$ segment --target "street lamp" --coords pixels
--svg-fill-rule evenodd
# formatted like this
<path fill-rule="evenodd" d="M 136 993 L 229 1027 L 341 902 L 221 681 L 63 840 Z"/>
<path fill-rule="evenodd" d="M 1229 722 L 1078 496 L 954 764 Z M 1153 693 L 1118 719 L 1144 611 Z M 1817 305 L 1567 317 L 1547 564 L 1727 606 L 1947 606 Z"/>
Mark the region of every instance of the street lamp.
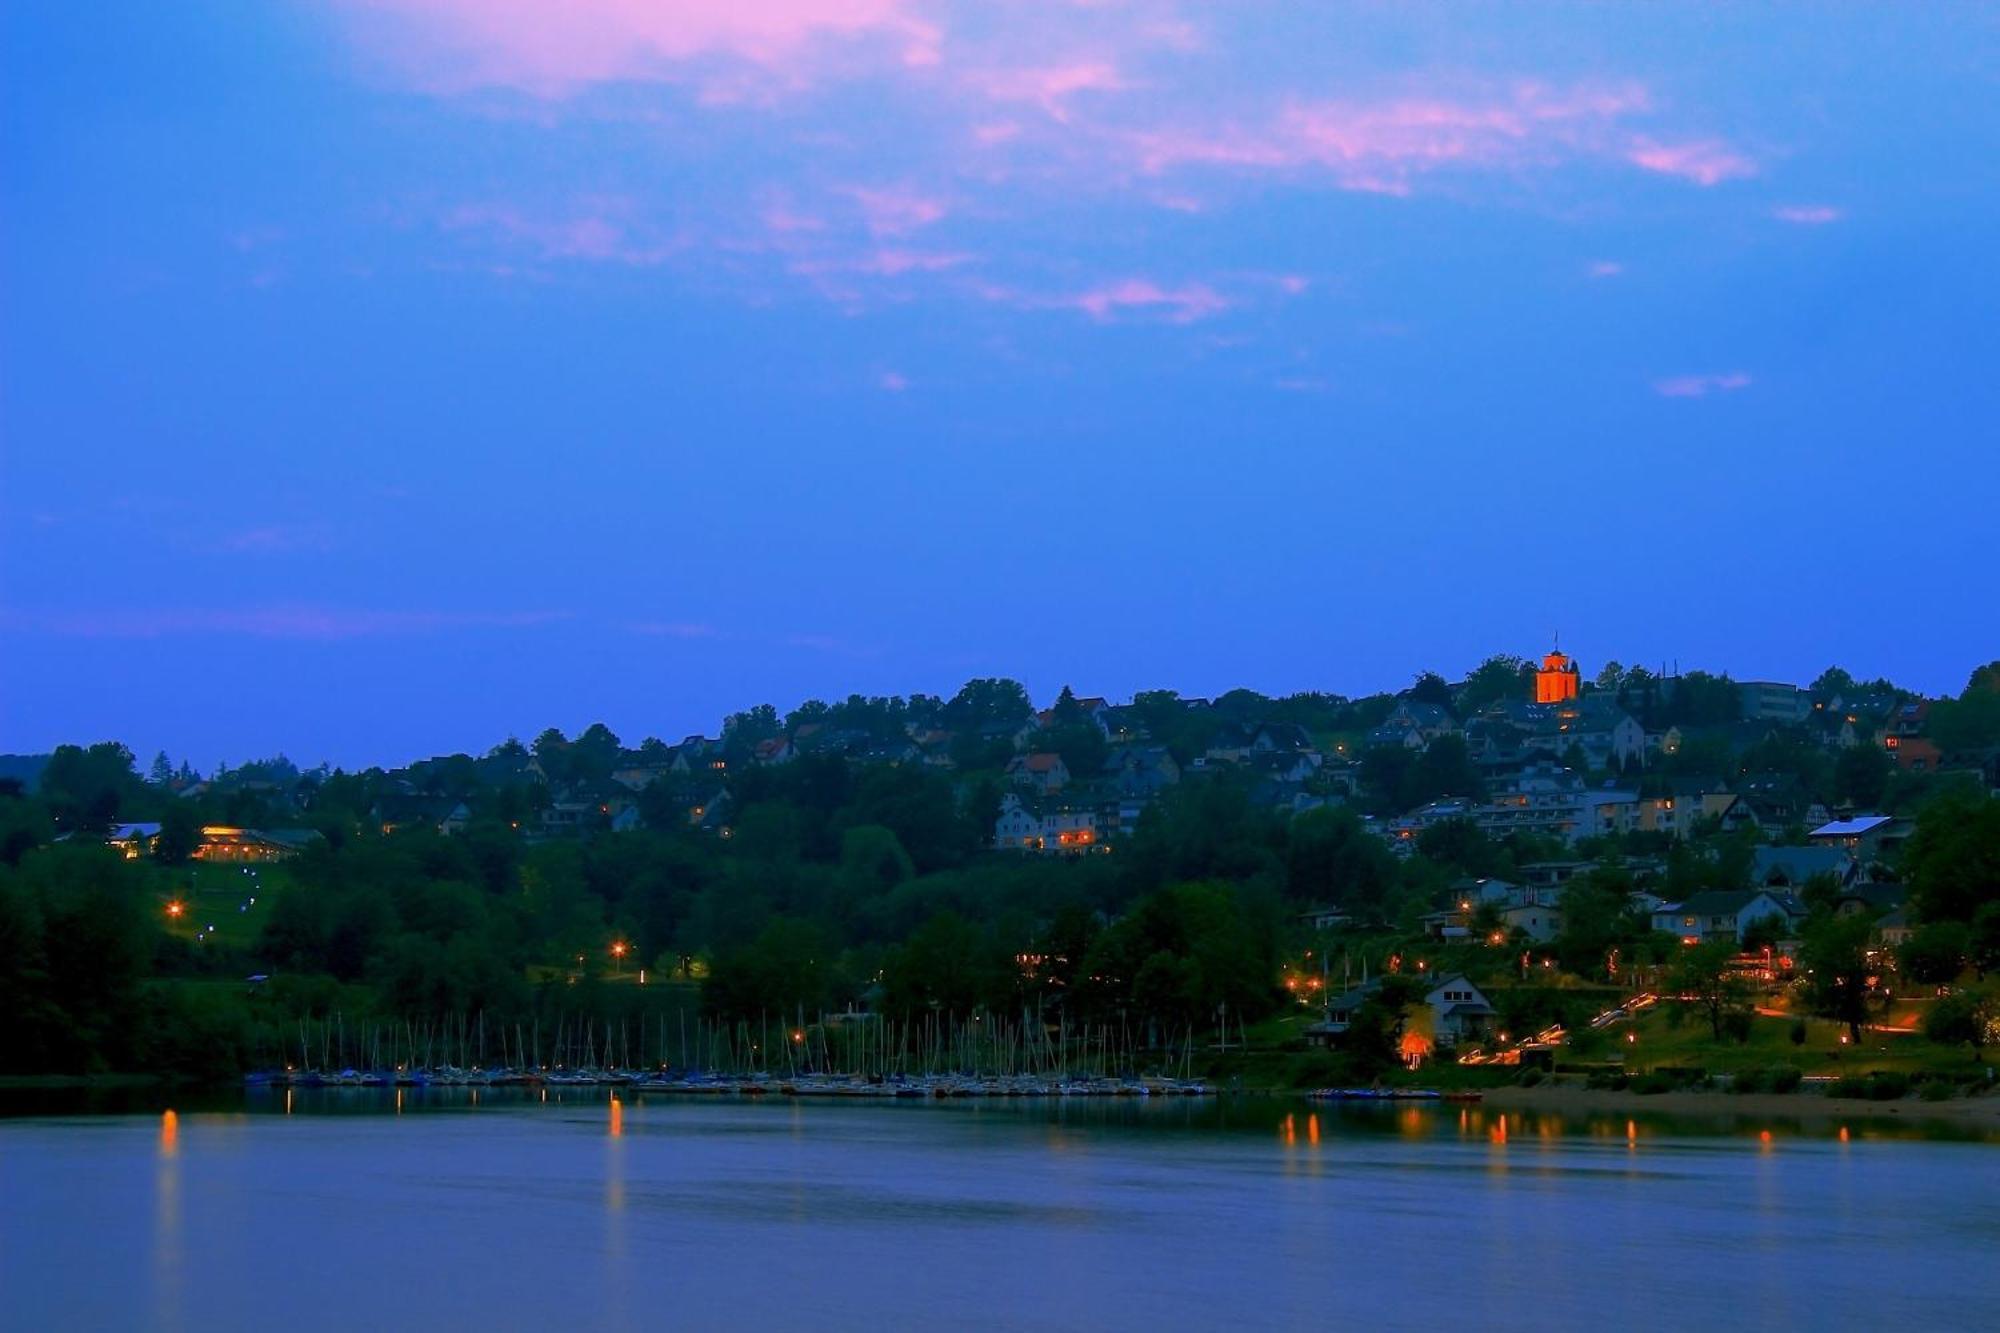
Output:
<path fill-rule="evenodd" d="M 618 975 L 618 965 L 620 965 L 628 950 L 628 945 L 622 941 L 613 942 L 610 951 L 615 959 L 614 975 Z"/>
<path fill-rule="evenodd" d="M 183 914 L 185 909 L 184 904 L 176 900 L 168 903 L 165 910 L 170 919 L 179 919 Z"/>

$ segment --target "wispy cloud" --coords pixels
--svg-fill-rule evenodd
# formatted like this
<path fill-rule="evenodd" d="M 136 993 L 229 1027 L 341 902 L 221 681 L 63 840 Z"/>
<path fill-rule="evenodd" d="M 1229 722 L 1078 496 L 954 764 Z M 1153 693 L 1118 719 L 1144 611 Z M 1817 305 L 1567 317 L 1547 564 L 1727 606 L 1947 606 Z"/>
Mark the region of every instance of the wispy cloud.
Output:
<path fill-rule="evenodd" d="M 1709 187 L 1731 180 L 1755 176 L 1758 169 L 1755 161 L 1718 140 L 1706 139 L 1675 143 L 1663 143 L 1642 139 L 1633 145 L 1627 156 L 1632 163 L 1646 170 L 1679 178 L 1704 187 Z"/>
<path fill-rule="evenodd" d="M 944 199 L 906 184 L 883 187 L 846 186 L 842 191 L 858 205 L 867 229 L 879 236 L 900 236 L 937 223 L 947 216 L 949 208 Z"/>
<path fill-rule="evenodd" d="M 477 612 L 367 609 L 298 604 L 235 608 L 206 607 L 103 609 L 80 611 L 7 611 L 0 619 L 14 628 L 61 637 L 121 639 L 148 639 L 175 636 L 237 636 L 258 638 L 331 641 L 386 636 L 423 634 L 457 629 L 522 628 L 552 624 L 569 618 L 565 611 Z"/>
<path fill-rule="evenodd" d="M 259 526 L 227 535 L 217 542 L 214 549 L 227 554 L 261 555 L 303 552 L 324 552 L 332 547 L 331 533 L 326 524 L 298 525 L 275 524 Z"/>
<path fill-rule="evenodd" d="M 1723 373 L 1684 375 L 1658 380 L 1653 383 L 1654 391 L 1661 396 L 1671 398 L 1700 398 L 1712 394 L 1738 391 L 1748 387 L 1752 382 L 1751 376 L 1746 372 L 1735 371 Z"/>
<path fill-rule="evenodd" d="M 993 100 L 1032 103 L 1057 122 L 1068 122 L 1071 116 L 1070 100 L 1083 93 L 1109 93 L 1127 90 L 1133 85 L 1114 63 L 1101 60 L 1086 60 L 1067 63 L 990 69 L 972 73 L 967 82 Z"/>
<path fill-rule="evenodd" d="M 1654 109 L 1650 92 L 1638 83 L 1587 84 L 1561 88 L 1530 79 L 1495 88 L 1473 88 L 1454 93 L 1430 91 L 1372 99 L 1291 99 L 1269 120 L 1205 128 L 1191 123 L 1125 134 L 1124 139 L 1140 171 L 1155 175 L 1188 166 L 1254 171 L 1325 171 L 1346 190 L 1399 196 L 1409 194 L 1420 177 L 1435 173 L 1545 170 L 1569 161 L 1620 160 L 1704 184 L 1755 172 L 1753 162 L 1717 139 L 1667 145 L 1634 136 L 1624 124 Z"/>
<path fill-rule="evenodd" d="M 902 393 L 910 387 L 910 381 L 898 371 L 884 371 L 878 378 L 877 382 L 879 387 L 883 390 L 890 393 Z"/>
<path fill-rule="evenodd" d="M 634 622 L 627 626 L 629 632 L 643 636 L 693 640 L 713 639 L 723 637 L 720 630 L 708 623 L 647 620 Z"/>
<path fill-rule="evenodd" d="M 1221 313 L 1231 306 L 1230 300 L 1205 283 L 1191 282 L 1169 287 L 1146 278 L 1127 278 L 1037 302 L 1048 307 L 1079 310 L 1101 322 L 1107 322 L 1124 313 L 1134 312 L 1163 314 L 1170 322 L 1186 324 Z"/>
<path fill-rule="evenodd" d="M 1773 209 L 1772 216 L 1777 220 L 1796 225 L 1815 226 L 1828 225 L 1842 220 L 1845 215 L 1841 208 L 1825 205 L 1788 205 Z"/>
<path fill-rule="evenodd" d="M 826 44 L 876 39 L 887 57 L 914 68 L 936 63 L 943 33 L 902 0 L 562 0 L 332 0 L 355 19 L 362 41 L 425 87 L 441 91 L 503 86 L 547 98 L 567 96 L 582 87 L 622 80 L 661 79 L 702 83 L 714 78 L 717 70 L 694 62 L 722 60 L 760 70 L 784 84 L 803 84 L 831 57 Z"/>
<path fill-rule="evenodd" d="M 1601 280 L 1621 276 L 1625 271 L 1624 263 L 1608 260 L 1597 260 L 1588 264 L 1585 271 L 1589 278 Z"/>
<path fill-rule="evenodd" d="M 634 207 L 627 201 L 618 200 L 562 215 L 552 216 L 506 204 L 468 204 L 449 209 L 438 221 L 446 232 L 478 232 L 530 247 L 544 260 L 578 260 L 612 262 L 638 267 L 656 266 L 688 248 L 691 243 L 685 236 L 660 236 L 633 220 Z"/>

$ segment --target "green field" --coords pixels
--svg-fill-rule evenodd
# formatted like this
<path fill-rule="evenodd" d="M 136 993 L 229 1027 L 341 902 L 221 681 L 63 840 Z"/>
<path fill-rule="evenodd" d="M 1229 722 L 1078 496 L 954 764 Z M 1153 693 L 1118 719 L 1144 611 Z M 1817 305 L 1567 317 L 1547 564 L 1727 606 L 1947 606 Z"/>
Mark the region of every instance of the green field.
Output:
<path fill-rule="evenodd" d="M 1701 1068 L 1713 1073 L 1730 1073 L 1790 1064 L 1812 1077 L 1887 1071 L 1968 1075 L 1980 1072 L 1981 1064 L 1968 1046 L 1948 1047 L 1929 1041 L 1916 1031 L 1889 1032 L 1865 1031 L 1859 1046 L 1843 1044 L 1846 1025 L 1807 1016 L 1804 1044 L 1793 1043 L 1794 1018 L 1759 1014 L 1752 1019 L 1747 1041 L 1715 1040 L 1705 1019 L 1688 1012 L 1676 1027 L 1663 1005 L 1644 1014 L 1636 1024 L 1616 1028 L 1615 1046 L 1624 1053 L 1627 1069 L 1635 1074 L 1659 1067 Z M 1906 1005 L 1885 1016 L 1894 1027 L 1914 1023 L 1920 1009 Z"/>
<path fill-rule="evenodd" d="M 246 948 L 254 943 L 278 898 L 293 888 L 290 873 L 280 864 L 249 866 L 196 864 L 169 871 L 173 896 L 162 895 L 161 909 L 169 933 L 183 939 L 235 948 Z M 178 915 L 169 910 L 174 902 L 181 906 Z"/>

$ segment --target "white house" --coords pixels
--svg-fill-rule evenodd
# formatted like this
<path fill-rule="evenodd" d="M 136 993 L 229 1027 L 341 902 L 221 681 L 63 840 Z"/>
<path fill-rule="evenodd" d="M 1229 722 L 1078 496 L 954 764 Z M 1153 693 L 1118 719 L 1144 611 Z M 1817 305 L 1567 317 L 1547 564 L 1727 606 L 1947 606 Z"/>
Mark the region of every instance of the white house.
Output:
<path fill-rule="evenodd" d="M 1740 944 L 1751 927 L 1760 921 L 1776 917 L 1787 926 L 1798 914 L 1790 897 L 1763 890 L 1728 891 L 1717 890 L 1698 893 L 1679 904 L 1664 905 L 1653 913 L 1652 928 L 1673 933 L 1689 944 L 1721 940 Z"/>
<path fill-rule="evenodd" d="M 1452 1046 L 1463 1040 L 1475 1038 L 1485 1030 L 1496 1013 L 1487 997 L 1464 974 L 1454 973 L 1438 979 L 1424 999 L 1431 1010 L 1433 1039 L 1441 1046 Z"/>

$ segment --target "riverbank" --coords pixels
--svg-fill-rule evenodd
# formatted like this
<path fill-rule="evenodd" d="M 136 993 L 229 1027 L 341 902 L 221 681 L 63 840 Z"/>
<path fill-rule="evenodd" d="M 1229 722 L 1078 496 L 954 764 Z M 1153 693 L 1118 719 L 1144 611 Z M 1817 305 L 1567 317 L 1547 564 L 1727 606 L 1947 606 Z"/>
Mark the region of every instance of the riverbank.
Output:
<path fill-rule="evenodd" d="M 1547 1114 L 1647 1113 L 1676 1115 L 1827 1120 L 1886 1119 L 1939 1121 L 2000 1129 L 2000 1095 L 1985 1093 L 1933 1102 L 1912 1097 L 1890 1101 L 1833 1097 L 1806 1092 L 1786 1094 L 1735 1094 L 1721 1091 L 1680 1090 L 1648 1095 L 1629 1090 L 1592 1089 L 1557 1083 L 1544 1083 L 1533 1087 L 1503 1086 L 1486 1090 L 1483 1104 L 1496 1109 L 1530 1111 Z"/>

